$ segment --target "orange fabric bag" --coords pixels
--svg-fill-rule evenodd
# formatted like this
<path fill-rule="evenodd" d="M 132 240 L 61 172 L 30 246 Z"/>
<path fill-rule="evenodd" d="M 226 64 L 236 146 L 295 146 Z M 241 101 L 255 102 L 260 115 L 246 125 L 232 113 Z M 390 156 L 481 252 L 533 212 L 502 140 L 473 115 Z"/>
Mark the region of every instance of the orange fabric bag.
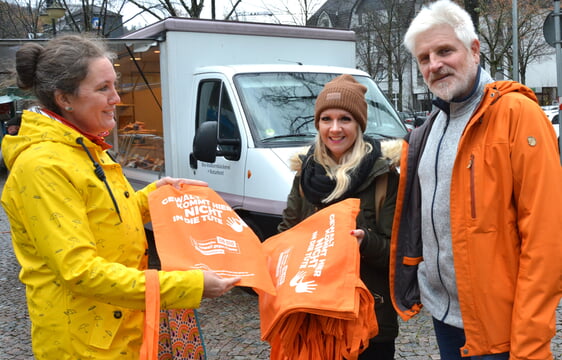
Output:
<path fill-rule="evenodd" d="M 159 325 L 160 319 L 160 288 L 159 284 L 158 271 L 153 269 L 145 270 L 146 283 L 145 300 L 145 319 L 143 337 L 143 342 L 141 347 L 140 360 L 158 360 L 158 354 Z"/>
<path fill-rule="evenodd" d="M 271 344 L 271 360 L 292 359 L 308 359 L 339 360 L 343 357 L 350 360 L 355 359 L 368 345 L 369 339 L 379 333 L 374 310 L 374 299 L 359 277 L 359 252 L 357 239 L 349 233 L 357 226 L 355 220 L 359 210 L 359 199 L 347 199 L 319 211 L 287 231 L 269 238 L 263 244 L 264 251 L 268 257 L 269 269 L 277 290 L 277 296 L 259 291 L 259 298 L 262 338 Z"/>
<path fill-rule="evenodd" d="M 180 190 L 170 185 L 162 186 L 149 194 L 149 205 L 157 250 L 161 263 L 162 270 L 187 270 L 194 269 L 211 270 L 225 278 L 239 277 L 242 279 L 237 285 L 250 287 L 275 294 L 275 288 L 267 270 L 266 260 L 258 237 L 216 192 L 208 187 L 182 184 Z"/>
<path fill-rule="evenodd" d="M 145 307 L 145 316 L 143 341 L 140 352 L 140 360 L 203 360 L 207 358 L 195 309 L 160 309 L 160 291 L 158 271 L 154 269 L 149 269 L 144 271 L 146 276 Z"/>

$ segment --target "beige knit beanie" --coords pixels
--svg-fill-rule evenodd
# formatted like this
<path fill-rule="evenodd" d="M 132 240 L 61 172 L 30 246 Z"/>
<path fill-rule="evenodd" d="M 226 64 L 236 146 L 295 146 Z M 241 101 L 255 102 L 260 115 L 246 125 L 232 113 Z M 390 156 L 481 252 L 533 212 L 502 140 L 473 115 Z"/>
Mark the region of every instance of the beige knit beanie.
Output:
<path fill-rule="evenodd" d="M 359 124 L 363 132 L 365 132 L 367 121 L 367 104 L 365 99 L 365 95 L 367 88 L 363 85 L 359 83 L 350 74 L 345 74 L 335 78 L 326 84 L 316 99 L 315 112 L 315 126 L 318 130 L 319 116 L 324 110 L 333 108 L 345 110 L 352 114 L 355 119 Z"/>

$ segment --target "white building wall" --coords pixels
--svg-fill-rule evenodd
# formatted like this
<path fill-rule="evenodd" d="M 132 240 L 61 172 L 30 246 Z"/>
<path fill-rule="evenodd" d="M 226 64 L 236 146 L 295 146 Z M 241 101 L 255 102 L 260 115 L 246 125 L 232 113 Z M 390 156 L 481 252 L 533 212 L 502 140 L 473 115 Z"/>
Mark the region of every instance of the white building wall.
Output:
<path fill-rule="evenodd" d="M 556 57 L 554 53 L 552 56 L 545 57 L 534 63 L 530 64 L 527 70 L 525 84 L 526 85 L 531 88 L 553 87 L 557 87 L 556 66 Z"/>

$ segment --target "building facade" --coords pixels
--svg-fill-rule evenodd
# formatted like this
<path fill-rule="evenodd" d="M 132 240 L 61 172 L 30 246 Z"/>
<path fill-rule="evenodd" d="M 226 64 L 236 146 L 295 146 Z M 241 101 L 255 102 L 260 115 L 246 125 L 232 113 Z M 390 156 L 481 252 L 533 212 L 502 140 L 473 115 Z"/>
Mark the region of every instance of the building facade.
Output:
<path fill-rule="evenodd" d="M 327 0 L 307 21 L 307 26 L 328 27 L 355 30 L 357 37 L 357 66 L 371 75 L 399 111 L 417 112 L 430 110 L 432 96 L 424 82 L 415 62 L 402 45 L 403 36 L 412 19 L 425 1 L 399 0 Z M 541 105 L 551 104 L 557 99 L 556 68 L 556 59 L 553 50 L 551 54 L 546 54 L 528 65 L 524 83 L 535 91 Z M 501 66 L 501 71 L 492 72 L 497 80 L 510 78 L 508 60 L 504 60 L 505 66 Z M 542 28 L 543 18 L 538 16 L 535 25 Z M 489 70 L 490 66 L 484 62 L 483 66 Z M 547 42 L 542 38 L 534 41 Z M 486 47 L 482 45 L 482 51 L 486 51 Z"/>

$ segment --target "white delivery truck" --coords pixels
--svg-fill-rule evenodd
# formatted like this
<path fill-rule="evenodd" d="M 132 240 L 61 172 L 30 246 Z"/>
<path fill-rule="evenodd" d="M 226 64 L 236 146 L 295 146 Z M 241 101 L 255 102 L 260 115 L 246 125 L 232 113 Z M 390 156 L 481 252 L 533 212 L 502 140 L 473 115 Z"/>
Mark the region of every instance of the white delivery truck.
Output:
<path fill-rule="evenodd" d="M 291 155 L 313 142 L 316 132 L 313 119 L 315 98 L 325 83 L 341 73 L 350 73 L 368 88 L 367 96 L 369 107 L 367 133 L 377 138 L 393 138 L 405 136 L 406 131 L 396 112 L 368 74 L 355 69 L 355 35 L 350 31 L 265 24 L 170 18 L 124 36 L 116 46 L 119 56 L 115 63 L 120 79 L 121 104 L 118 109 L 118 124 L 110 139 L 127 176 L 133 184 L 142 185 L 166 175 L 204 180 L 228 202 L 263 240 L 275 233 L 294 175 L 288 164 Z"/>

